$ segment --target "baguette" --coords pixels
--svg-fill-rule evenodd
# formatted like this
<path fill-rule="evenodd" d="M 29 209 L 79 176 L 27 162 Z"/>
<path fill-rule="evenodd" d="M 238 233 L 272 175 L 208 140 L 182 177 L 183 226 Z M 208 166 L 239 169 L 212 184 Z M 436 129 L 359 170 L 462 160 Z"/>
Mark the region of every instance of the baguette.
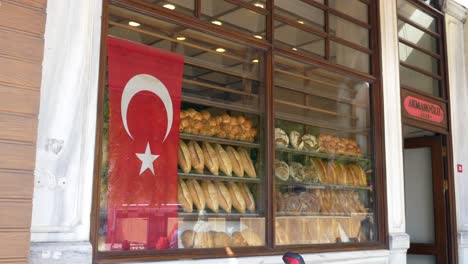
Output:
<path fill-rule="evenodd" d="M 231 196 L 228 189 L 224 184 L 223 182 L 215 181 L 214 184 L 216 188 L 218 196 L 218 198 L 219 206 L 223 209 L 228 213 L 232 212 L 231 211 L 232 205 L 232 201 Z"/>
<path fill-rule="evenodd" d="M 190 172 L 191 168 L 191 164 L 190 153 L 188 148 L 184 141 L 180 140 L 179 144 L 178 153 L 178 162 L 179 166 L 184 173 L 186 173 Z"/>
<path fill-rule="evenodd" d="M 188 146 L 190 153 L 191 163 L 196 172 L 201 174 L 203 173 L 204 163 L 204 157 L 203 152 L 198 143 L 194 141 L 189 141 Z"/>
<path fill-rule="evenodd" d="M 205 209 L 206 203 L 206 202 L 202 188 L 196 180 L 192 179 L 193 180 L 187 180 L 186 184 L 187 184 L 188 189 L 192 198 L 193 202 L 199 211 L 203 211 Z"/>
<path fill-rule="evenodd" d="M 246 174 L 251 178 L 256 178 L 257 176 L 252 160 L 251 160 L 249 152 L 244 148 L 239 147 L 237 150 L 239 154 L 240 158 L 242 164 Z"/>
<path fill-rule="evenodd" d="M 231 195 L 232 203 L 232 205 L 239 213 L 244 214 L 245 214 L 246 206 L 246 204 L 242 194 L 239 187 L 233 182 L 228 182 L 228 188 Z"/>
<path fill-rule="evenodd" d="M 232 165 L 231 161 L 226 152 L 220 144 L 216 144 L 214 145 L 218 159 L 219 164 L 219 168 L 222 172 L 228 176 L 232 176 Z"/>
<path fill-rule="evenodd" d="M 232 167 L 232 169 L 235 175 L 236 175 L 239 177 L 243 177 L 244 175 L 244 169 L 243 165 L 241 161 L 241 158 L 239 154 L 233 147 L 229 146 L 226 149 L 226 153 L 227 153 L 231 161 Z"/>
<path fill-rule="evenodd" d="M 219 210 L 218 195 L 216 187 L 215 187 L 211 181 L 207 180 L 206 181 L 202 181 L 202 187 L 203 191 L 206 201 L 206 206 L 214 212 L 217 213 Z"/>
<path fill-rule="evenodd" d="M 251 213 L 255 213 L 255 201 L 253 196 L 246 183 L 239 183 L 239 188 L 245 201 L 247 210 Z"/>
<path fill-rule="evenodd" d="M 205 165 L 206 167 L 212 174 L 217 175 L 219 174 L 219 163 L 216 152 L 211 145 L 207 142 L 203 142 L 203 152 Z"/>
<path fill-rule="evenodd" d="M 193 210 L 193 200 L 192 200 L 190 192 L 186 184 L 183 180 L 179 179 L 178 190 L 178 200 L 182 207 L 184 212 L 192 212 Z"/>

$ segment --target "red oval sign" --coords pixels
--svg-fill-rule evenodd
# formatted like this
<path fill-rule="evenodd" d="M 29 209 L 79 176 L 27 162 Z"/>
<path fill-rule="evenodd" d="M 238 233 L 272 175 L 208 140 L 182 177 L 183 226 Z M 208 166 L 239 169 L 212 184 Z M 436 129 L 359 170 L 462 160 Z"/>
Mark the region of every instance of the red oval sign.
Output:
<path fill-rule="evenodd" d="M 411 96 L 407 96 L 404 100 L 404 107 L 408 114 L 412 116 L 430 121 L 438 123 L 442 123 L 444 119 L 444 112 L 442 108 L 438 105 L 418 98 Z"/>

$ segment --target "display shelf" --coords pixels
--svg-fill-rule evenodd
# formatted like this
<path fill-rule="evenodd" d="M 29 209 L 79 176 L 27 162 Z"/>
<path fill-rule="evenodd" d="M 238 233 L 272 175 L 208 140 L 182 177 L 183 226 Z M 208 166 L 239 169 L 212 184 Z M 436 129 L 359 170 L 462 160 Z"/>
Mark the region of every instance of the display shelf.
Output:
<path fill-rule="evenodd" d="M 218 143 L 223 145 L 227 145 L 238 146 L 249 148 L 259 148 L 261 144 L 244 141 L 234 140 L 215 137 L 185 133 L 181 132 L 179 137 L 182 139 L 198 141 L 203 141 L 213 143 Z"/>
<path fill-rule="evenodd" d="M 296 186 L 303 187 L 307 189 L 328 189 L 349 190 L 373 190 L 373 186 L 365 186 L 343 185 L 334 184 L 318 183 L 304 182 L 286 181 L 282 181 L 278 179 L 276 179 L 276 185 L 281 186 Z"/>
<path fill-rule="evenodd" d="M 370 216 L 374 214 L 370 212 L 360 213 L 351 213 L 347 214 L 341 213 L 335 213 L 325 214 L 317 212 L 313 213 L 301 213 L 281 212 L 275 212 L 275 217 L 280 217 L 289 218 L 294 217 L 309 218 L 307 217 L 314 218 L 350 218 L 354 216 Z"/>
<path fill-rule="evenodd" d="M 197 212 L 188 213 L 186 212 L 180 212 L 179 211 L 178 216 L 188 221 L 193 221 L 202 219 L 205 220 L 209 218 L 222 218 L 226 220 L 238 220 L 242 218 L 248 218 L 260 217 L 262 216 L 258 213 L 247 213 L 243 214 L 235 212 L 231 213 L 223 212 L 216 213 L 212 212 L 201 212 L 203 213 Z"/>
<path fill-rule="evenodd" d="M 257 114 L 257 116 L 260 112 L 258 109 L 251 106 L 239 104 L 237 103 L 225 103 L 221 102 L 194 96 L 192 95 L 182 95 L 182 101 L 184 102 L 202 105 L 204 106 L 213 107 L 229 110 L 236 111 L 253 114 Z"/>
<path fill-rule="evenodd" d="M 207 174 L 187 173 L 179 172 L 178 174 L 180 178 L 189 179 L 205 180 L 224 181 L 242 182 L 251 183 L 260 183 L 260 178 L 251 178 L 246 175 L 243 177 L 232 176 L 218 175 Z"/>
<path fill-rule="evenodd" d="M 368 162 L 370 159 L 367 157 L 357 157 L 345 156 L 334 154 L 320 152 L 308 150 L 301 150 L 292 148 L 280 147 L 277 146 L 275 150 L 281 152 L 285 152 L 299 155 L 303 155 L 321 158 L 324 159 L 343 161 L 362 162 Z"/>

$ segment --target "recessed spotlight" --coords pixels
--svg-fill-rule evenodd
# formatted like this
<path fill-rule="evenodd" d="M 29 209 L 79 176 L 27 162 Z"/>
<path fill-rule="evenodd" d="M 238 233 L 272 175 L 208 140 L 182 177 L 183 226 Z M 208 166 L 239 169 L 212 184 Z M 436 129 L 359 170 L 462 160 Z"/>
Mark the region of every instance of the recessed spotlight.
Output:
<path fill-rule="evenodd" d="M 294 47 L 291 49 L 294 51 L 298 51 L 298 49 Z"/>
<path fill-rule="evenodd" d="M 253 5 L 260 8 L 264 8 L 264 5 L 260 3 L 256 3 Z"/>
<path fill-rule="evenodd" d="M 216 51 L 222 53 L 226 51 L 224 48 L 217 48 Z"/>
<path fill-rule="evenodd" d="M 305 24 L 304 21 L 300 20 L 298 20 L 297 23 L 301 24 Z"/>
<path fill-rule="evenodd" d="M 186 40 L 186 37 L 182 36 L 179 36 L 175 38 L 178 39 L 176 40 L 182 41 Z"/>
<path fill-rule="evenodd" d="M 141 25 L 140 23 L 133 21 L 129 21 L 128 24 L 129 25 L 133 27 L 137 27 Z"/>
<path fill-rule="evenodd" d="M 258 59 L 254 59 L 250 62 L 254 63 L 258 63 L 260 61 Z"/>
<path fill-rule="evenodd" d="M 220 26 L 222 25 L 222 22 L 220 21 L 214 20 L 216 21 L 213 21 L 210 23 Z"/>
<path fill-rule="evenodd" d="M 164 4 L 163 7 L 168 9 L 172 10 L 176 9 L 176 6 L 172 4 Z"/>
<path fill-rule="evenodd" d="M 254 35 L 255 38 L 259 39 L 263 39 L 263 37 L 259 35 Z"/>

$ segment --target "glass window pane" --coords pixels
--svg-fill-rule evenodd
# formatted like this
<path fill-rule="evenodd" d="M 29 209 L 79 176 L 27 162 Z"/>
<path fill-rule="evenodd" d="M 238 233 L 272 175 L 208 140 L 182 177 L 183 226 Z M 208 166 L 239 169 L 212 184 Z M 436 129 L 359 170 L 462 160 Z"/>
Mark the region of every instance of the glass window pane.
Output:
<path fill-rule="evenodd" d="M 437 22 L 436 18 L 423 11 L 421 8 L 418 8 L 414 5 L 405 0 L 397 0 L 397 11 L 398 15 L 406 18 L 420 26 L 434 32 L 437 32 Z"/>
<path fill-rule="evenodd" d="M 399 54 L 400 60 L 406 63 L 411 65 L 433 73 L 439 75 L 439 60 L 418 50 L 404 44 L 400 42 L 399 45 Z"/>
<path fill-rule="evenodd" d="M 286 18 L 296 22 L 299 24 L 306 25 L 310 27 L 316 28 L 317 30 L 324 31 L 324 11 L 311 5 L 298 0 L 275 0 L 275 14 Z"/>
<path fill-rule="evenodd" d="M 428 93 L 435 96 L 440 96 L 440 81 L 431 77 L 420 73 L 413 70 L 400 65 L 400 81 L 401 85 L 408 86 L 415 89 Z"/>
<path fill-rule="evenodd" d="M 366 53 L 357 50 L 341 44 L 331 41 L 330 44 L 330 56 L 331 56 L 330 60 L 336 63 L 362 72 L 369 73 L 370 71 L 370 55 Z"/>
<path fill-rule="evenodd" d="M 368 5 L 358 0 L 329 0 L 329 7 L 335 9 L 364 22 L 368 22 Z"/>
<path fill-rule="evenodd" d="M 284 49 L 291 50 L 303 53 L 310 55 L 324 57 L 325 55 L 325 38 L 320 36 L 285 23 L 281 21 L 275 21 L 274 42 L 276 47 L 279 47 Z"/>
<path fill-rule="evenodd" d="M 436 258 L 435 256 L 429 255 L 418 255 L 408 254 L 407 257 L 407 264 L 435 264 L 437 263 Z"/>
<path fill-rule="evenodd" d="M 431 52 L 435 53 L 439 53 L 438 50 L 438 40 L 434 37 L 429 34 L 424 32 L 409 24 L 405 23 L 398 19 L 398 36 L 403 39 Z"/>
<path fill-rule="evenodd" d="M 347 20 L 330 14 L 330 34 L 341 38 L 367 48 L 369 47 L 369 30 L 351 22 Z"/>
<path fill-rule="evenodd" d="M 371 186 L 373 181 L 372 166 L 372 139 L 369 97 L 369 84 L 365 82 L 286 57 L 276 55 L 274 59 L 274 83 L 275 141 L 276 145 L 274 169 L 276 192 L 275 245 L 294 245 L 356 242 L 373 241 L 377 239 L 374 215 L 374 193 Z"/>
<path fill-rule="evenodd" d="M 115 172 L 121 165 L 114 159 L 116 155 L 109 146 L 119 146 L 119 141 L 109 136 L 116 124 L 110 117 L 120 115 L 120 105 L 113 104 L 108 99 L 113 93 L 111 88 L 106 87 L 105 91 L 101 170 L 101 196 L 99 246 L 100 251 L 185 249 L 183 248 L 229 248 L 234 254 L 237 247 L 265 246 L 265 176 L 263 147 L 265 142 L 263 106 L 260 99 L 264 96 L 265 60 L 263 51 L 174 24 L 116 7 L 111 5 L 109 34 L 118 37 L 184 56 L 184 62 L 179 131 L 179 149 L 172 149 L 174 153 L 179 153 L 176 182 L 178 199 L 176 211 L 169 216 L 161 210 L 160 204 L 145 203 L 140 201 L 138 190 L 132 190 L 135 186 L 122 184 L 124 189 L 134 191 L 131 196 L 121 195 L 122 203 L 111 202 L 111 198 L 121 194 L 115 184 Z M 141 24 L 137 27 L 128 26 L 126 21 L 137 16 Z M 145 120 L 145 125 L 152 127 L 155 116 L 149 115 Z M 157 186 L 154 195 L 159 195 L 157 189 L 166 188 L 170 186 Z M 153 95 L 141 93 L 142 98 L 148 98 Z M 138 121 L 129 119 L 129 127 Z M 136 156 L 131 155 L 126 158 L 130 161 Z M 114 224 L 108 223 L 111 218 Z M 116 73 L 109 72 L 109 76 Z"/>
<path fill-rule="evenodd" d="M 157 5 L 159 5 L 170 10 L 174 10 L 176 12 L 184 13 L 184 14 L 192 16 L 194 15 L 194 0 L 172 0 L 162 1 L 146 0 L 142 0 L 142 1 Z"/>
<path fill-rule="evenodd" d="M 265 16 L 254 11 L 242 7 L 238 5 L 218 0 L 201 0 L 201 19 L 204 20 L 209 21 L 214 24 L 219 26 L 228 28 L 236 31 L 240 31 L 255 36 L 265 38 L 265 30 L 266 20 Z M 259 2 L 258 4 L 264 5 Z"/>

